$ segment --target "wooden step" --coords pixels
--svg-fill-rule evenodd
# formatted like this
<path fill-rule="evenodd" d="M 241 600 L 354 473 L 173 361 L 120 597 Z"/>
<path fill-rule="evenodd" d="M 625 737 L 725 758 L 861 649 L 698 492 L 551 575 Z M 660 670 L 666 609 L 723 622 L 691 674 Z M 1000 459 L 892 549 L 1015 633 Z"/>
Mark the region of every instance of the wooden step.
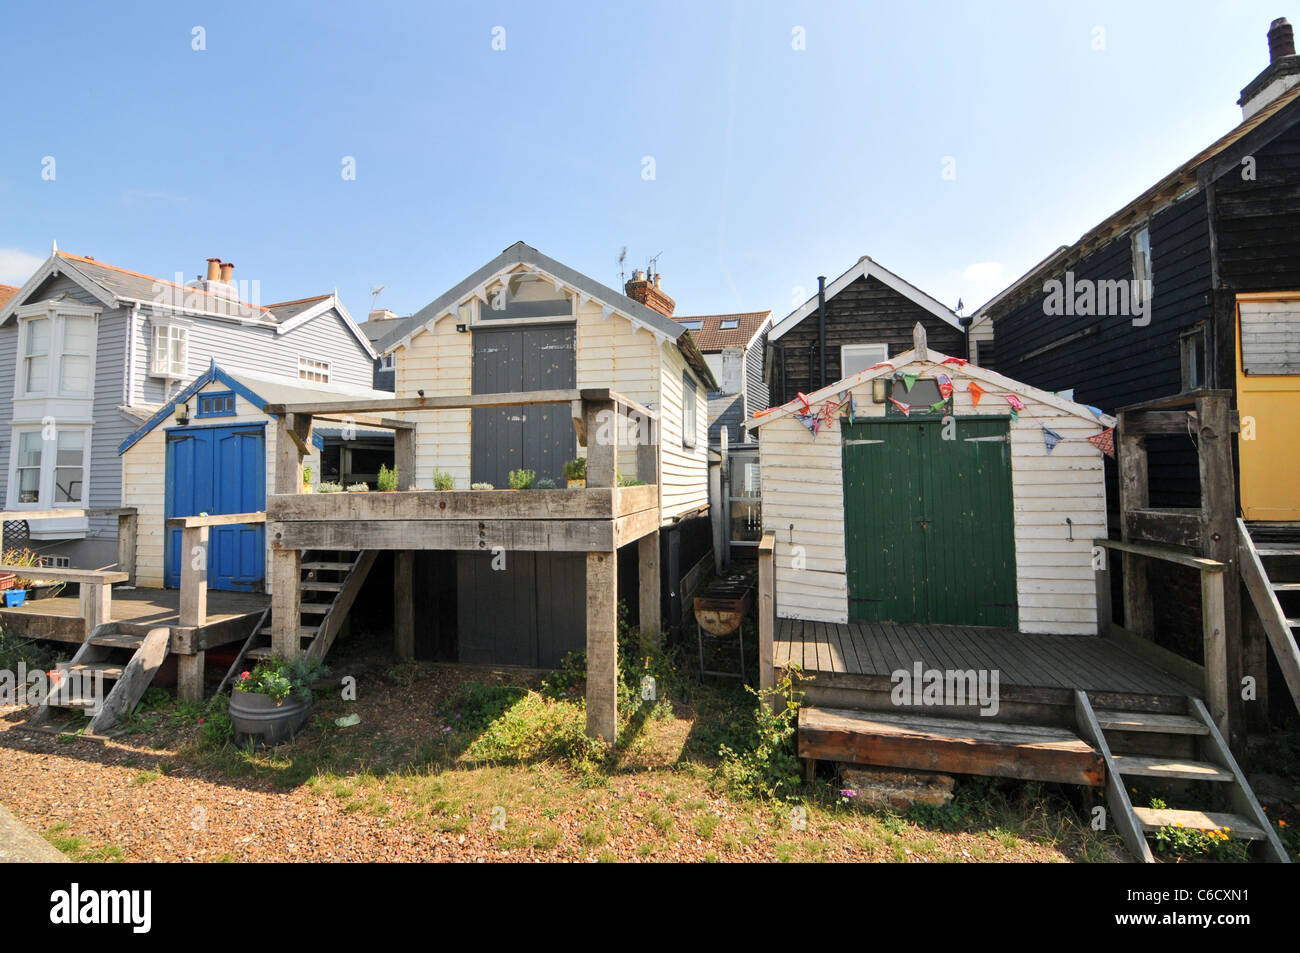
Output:
<path fill-rule="evenodd" d="M 299 626 L 299 633 L 300 637 L 314 637 L 319 630 L 319 626 Z M 270 627 L 265 627 L 260 630 L 260 634 L 271 636 L 273 635 L 273 629 Z"/>
<path fill-rule="evenodd" d="M 1105 775 L 1102 755 L 1072 732 L 1059 728 L 989 721 L 982 719 L 951 719 L 920 713 L 845 710 L 804 706 L 798 714 L 798 752 L 801 757 L 889 767 L 985 775 L 1100 786 Z"/>
<path fill-rule="evenodd" d="M 1153 733 L 1204 735 L 1208 734 L 1208 729 L 1197 719 L 1184 715 L 1121 711 L 1096 709 L 1094 713 L 1101 728 L 1107 730 Z"/>
<path fill-rule="evenodd" d="M 1267 547 L 1261 548 L 1257 547 L 1256 552 L 1261 557 L 1300 557 L 1300 548 L 1271 548 Z"/>
<path fill-rule="evenodd" d="M 88 640 L 89 644 L 93 645 L 127 649 L 134 651 L 139 649 L 144 637 L 116 632 L 109 632 L 93 636 Z"/>
<path fill-rule="evenodd" d="M 57 690 L 50 693 L 48 700 L 48 706 L 56 708 L 67 708 L 89 711 L 97 708 L 97 702 L 92 698 L 81 696 L 66 698 L 59 697 Z"/>
<path fill-rule="evenodd" d="M 1249 840 L 1265 839 L 1265 832 L 1240 815 L 1223 812 L 1204 812 L 1196 810 L 1158 809 L 1134 806 L 1133 811 L 1146 832 L 1153 832 L 1165 827 L 1180 827 L 1204 831 L 1225 830 L 1230 839 Z"/>
<path fill-rule="evenodd" d="M 302 569 L 310 570 L 350 571 L 356 563 L 348 562 L 311 561 L 302 563 Z"/>
<path fill-rule="evenodd" d="M 300 586 L 301 591 L 316 591 L 335 592 L 340 591 L 343 587 L 343 582 L 303 581 Z"/>
<path fill-rule="evenodd" d="M 332 603 L 301 603 L 300 608 L 303 613 L 314 614 L 327 614 L 332 607 Z"/>
<path fill-rule="evenodd" d="M 1274 591 L 1281 592 L 1300 592 L 1300 582 L 1288 582 L 1286 583 L 1272 583 L 1271 587 Z"/>
<path fill-rule="evenodd" d="M 65 670 L 71 672 L 76 672 L 86 674 L 102 673 L 104 678 L 115 680 L 120 678 L 123 671 L 124 663 L 113 663 L 92 662 L 68 665 Z"/>
<path fill-rule="evenodd" d="M 1113 755 L 1112 759 L 1116 769 L 1122 777 L 1142 777 L 1223 782 L 1232 782 L 1234 778 L 1231 772 L 1216 765 L 1200 761 L 1129 755 Z"/>

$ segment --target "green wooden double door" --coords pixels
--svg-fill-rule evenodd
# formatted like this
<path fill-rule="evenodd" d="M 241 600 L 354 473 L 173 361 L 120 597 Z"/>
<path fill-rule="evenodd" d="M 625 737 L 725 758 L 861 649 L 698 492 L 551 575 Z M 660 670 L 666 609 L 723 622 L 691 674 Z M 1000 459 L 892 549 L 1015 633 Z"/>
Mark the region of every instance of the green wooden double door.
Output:
<path fill-rule="evenodd" d="M 849 618 L 853 621 L 893 621 L 1017 627 L 1017 600 L 1009 430 L 1006 418 L 953 418 L 946 429 L 939 420 L 876 421 L 843 425 L 843 481 Z"/>

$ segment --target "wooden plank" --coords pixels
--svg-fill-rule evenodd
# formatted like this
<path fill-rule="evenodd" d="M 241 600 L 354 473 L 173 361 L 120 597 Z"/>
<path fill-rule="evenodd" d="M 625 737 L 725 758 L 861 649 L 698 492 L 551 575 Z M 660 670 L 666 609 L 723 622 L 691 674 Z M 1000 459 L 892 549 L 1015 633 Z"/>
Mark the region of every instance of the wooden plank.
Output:
<path fill-rule="evenodd" d="M 1091 743 L 1097 750 L 1102 758 L 1105 770 L 1105 784 L 1108 821 L 1114 825 L 1131 854 L 1140 862 L 1153 863 L 1154 858 L 1136 817 L 1125 785 L 1115 766 L 1113 757 L 1104 734 L 1098 723 L 1086 693 L 1076 690 L 1073 695 L 1076 726 L 1083 738 Z"/>
<path fill-rule="evenodd" d="M 1153 641 L 1140 637 L 1124 628 L 1114 624 L 1110 630 L 1108 642 L 1142 659 L 1183 682 L 1188 686 L 1198 691 L 1204 691 L 1205 676 L 1204 667 L 1157 645 Z"/>
<path fill-rule="evenodd" d="M 617 735 L 617 564 L 616 552 L 589 552 L 586 558 L 587 607 L 586 614 L 586 637 L 588 666 L 586 691 L 587 733 L 613 745 Z"/>
<path fill-rule="evenodd" d="M 759 585 L 758 594 L 758 648 L 760 689 L 772 689 L 775 683 L 773 644 L 776 624 L 775 615 L 774 560 L 775 530 L 766 530 L 761 537 L 757 551 Z M 802 655 L 798 660 L 802 665 Z"/>
<path fill-rule="evenodd" d="M 297 424 L 293 415 L 284 414 L 276 417 L 275 460 L 273 487 L 276 494 L 294 494 L 301 493 L 302 477 L 302 459 L 303 455 L 294 439 L 289 434 L 297 431 Z"/>
<path fill-rule="evenodd" d="M 91 734 L 102 734 L 131 712 L 151 682 L 157 670 L 169 652 L 170 634 L 166 627 L 158 627 L 149 631 L 143 639 L 136 640 L 134 654 L 126 666 L 122 675 L 104 700 L 103 707 L 89 722 L 87 729 Z"/>
<path fill-rule="evenodd" d="M 165 526 L 172 528 L 191 529 L 203 527 L 234 525 L 250 525 L 261 524 L 267 522 L 267 516 L 265 512 L 251 512 L 247 513 L 207 515 L 207 514 L 167 518 Z"/>
<path fill-rule="evenodd" d="M 1191 759 L 1168 758 L 1131 755 L 1115 755 L 1114 762 L 1116 771 L 1124 778 L 1147 777 L 1171 780 L 1195 780 L 1228 783 L 1233 780 L 1232 773 L 1216 765 Z"/>
<path fill-rule="evenodd" d="M 617 477 L 618 424 L 615 405 L 610 401 L 584 400 L 583 408 L 586 437 L 587 486 L 598 488 L 610 488 L 615 492 L 614 503 L 616 507 Z"/>
<path fill-rule="evenodd" d="M 1237 523 L 1238 547 L 1241 577 L 1262 624 L 1295 705 L 1300 709 L 1300 650 L 1289 627 L 1281 604 L 1270 585 L 1269 579 L 1245 522 L 1238 518 Z"/>
<path fill-rule="evenodd" d="M 411 519 L 428 520 L 484 519 L 612 519 L 617 515 L 631 515 L 656 505 L 654 487 L 632 487 L 619 491 L 619 511 L 615 510 L 613 488 L 605 487 L 589 489 L 448 491 L 427 490 L 383 492 L 273 495 L 267 499 L 267 521 L 369 521 Z M 634 502 L 642 505 L 623 507 L 624 492 Z"/>
<path fill-rule="evenodd" d="M 620 548 L 625 545 L 643 538 L 652 533 L 657 535 L 660 523 L 660 514 L 658 508 L 644 510 L 638 513 L 619 517 L 614 523 L 614 535 L 616 547 Z"/>
<path fill-rule="evenodd" d="M 1006 777 L 1099 786 L 1103 783 L 1103 761 L 1096 751 L 1071 732 L 1056 728 L 878 712 L 863 712 L 805 707 L 800 710 L 798 752 L 801 757 L 892 767 Z"/>
<path fill-rule="evenodd" d="M 298 550 L 324 549 L 377 550 L 435 549 L 486 552 L 499 545 L 507 550 L 573 552 L 612 551 L 615 547 L 613 520 L 494 520 L 406 520 L 338 522 L 272 522 L 267 529 L 273 547 Z"/>
<path fill-rule="evenodd" d="M 1202 610 L 1203 663 L 1205 668 L 1205 692 L 1208 708 L 1220 731 L 1227 737 L 1231 737 L 1230 724 L 1229 691 L 1230 682 L 1227 637 L 1225 629 L 1225 604 L 1224 577 L 1223 573 L 1203 571 L 1200 575 Z"/>
<path fill-rule="evenodd" d="M 138 525 L 138 513 L 133 507 L 129 512 L 118 513 L 118 540 L 117 567 L 119 571 L 126 573 L 128 585 L 134 586 L 136 581 L 136 568 Z"/>
<path fill-rule="evenodd" d="M 1121 531 L 1127 543 L 1128 530 L 1125 515 L 1128 511 L 1149 506 L 1149 494 L 1146 449 L 1141 435 L 1125 433 L 1125 415 L 1121 413 L 1117 424 L 1118 438 L 1116 443 L 1118 457 Z M 1154 616 L 1150 597 L 1148 567 L 1133 550 L 1125 550 L 1123 561 L 1123 598 L 1125 625 L 1132 631 L 1146 638 L 1154 638 Z"/>
<path fill-rule="evenodd" d="M 301 572 L 301 551 L 294 549 L 276 549 L 272 550 L 271 558 L 272 600 L 272 648 L 275 653 L 285 658 L 294 658 L 301 652 L 300 621 L 301 592 L 299 588 Z"/>
<path fill-rule="evenodd" d="M 639 630 L 644 635 L 659 636 L 662 622 L 661 595 L 661 584 L 659 568 L 660 543 L 658 528 L 638 539 L 638 586 Z"/>
<path fill-rule="evenodd" d="M 181 536 L 181 566 L 179 624 L 188 627 L 199 627 L 206 624 L 208 583 L 209 529 L 206 525 L 183 528 Z"/>
<path fill-rule="evenodd" d="M 1131 434 L 1151 435 L 1156 434 L 1171 434 L 1187 436 L 1195 433 L 1199 427 L 1194 415 L 1187 410 L 1138 410 L 1126 413 L 1125 418 L 1126 429 Z"/>
<path fill-rule="evenodd" d="M 112 588 L 109 583 L 102 581 L 88 581 L 80 583 L 80 607 L 86 637 L 99 626 L 108 623 L 111 619 Z"/>
<path fill-rule="evenodd" d="M 397 488 L 403 489 L 415 486 L 417 481 L 416 461 L 417 457 L 416 447 L 417 431 L 411 428 L 410 430 L 399 430 L 394 433 L 394 458 L 397 475 Z"/>
<path fill-rule="evenodd" d="M 1265 832 L 1238 814 L 1223 812 L 1207 812 L 1196 810 L 1160 809 L 1134 807 L 1133 812 L 1144 831 L 1153 832 L 1165 827 L 1179 827 L 1206 831 L 1219 830 L 1226 831 L 1231 839 L 1250 840 L 1263 840 L 1266 836 Z"/>
<path fill-rule="evenodd" d="M 349 612 L 377 557 L 377 551 L 369 550 L 361 553 L 353 564 L 345 564 L 349 571 L 336 595 L 330 603 L 321 621 L 315 638 L 309 647 L 311 654 L 318 658 L 323 658 L 340 632 Z M 407 624 L 407 618 L 399 613 L 395 618 L 395 630 Z M 412 632 L 411 641 L 413 653 L 414 618 L 413 606 L 409 622 Z M 395 607 L 401 608 L 400 602 L 395 602 Z M 306 606 L 301 606 L 302 611 L 307 611 Z"/>
<path fill-rule="evenodd" d="M 94 585 L 125 583 L 128 579 L 128 573 L 120 571 L 68 569 L 58 569 L 50 567 L 38 567 L 9 564 L 0 564 L 0 572 L 10 572 L 22 578 L 37 581 L 60 581 Z"/>
<path fill-rule="evenodd" d="M 1167 561 L 1201 571 L 1220 572 L 1225 569 L 1224 563 L 1150 543 L 1121 541 L 1102 538 L 1093 539 L 1093 545 L 1108 549 Z"/>
<path fill-rule="evenodd" d="M 1145 542 L 1160 545 L 1181 546 L 1195 549 L 1200 546 L 1202 524 L 1200 509 L 1160 509 L 1145 508 L 1130 510 L 1124 513 L 1125 539 L 1131 542 Z"/>
<path fill-rule="evenodd" d="M 1144 712 L 1118 711 L 1095 709 L 1094 714 L 1098 723 L 1102 729 L 1130 732 L 1147 733 L 1201 735 L 1208 734 L 1208 729 L 1197 719 L 1189 716 Z"/>
<path fill-rule="evenodd" d="M 575 389 L 504 393 L 451 395 L 447 396 L 409 396 L 388 398 L 345 400 L 318 403 L 268 404 L 263 410 L 270 415 L 330 415 L 336 417 L 364 413 L 388 413 L 446 409 L 467 409 L 489 407 L 528 406 L 569 403 L 582 398 L 582 393 Z"/>
<path fill-rule="evenodd" d="M 396 552 L 394 560 L 394 633 L 395 655 L 401 661 L 414 660 L 415 625 L 414 614 L 414 552 L 410 550 Z"/>
<path fill-rule="evenodd" d="M 205 651 L 199 651 L 193 654 L 177 655 L 178 669 L 177 694 L 179 700 L 185 702 L 202 702 L 204 695 L 205 665 Z"/>

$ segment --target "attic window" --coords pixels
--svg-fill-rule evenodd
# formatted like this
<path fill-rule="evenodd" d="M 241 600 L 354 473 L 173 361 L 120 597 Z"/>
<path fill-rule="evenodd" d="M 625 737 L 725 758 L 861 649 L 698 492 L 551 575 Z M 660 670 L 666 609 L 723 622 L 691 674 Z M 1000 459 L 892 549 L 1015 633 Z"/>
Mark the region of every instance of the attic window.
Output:
<path fill-rule="evenodd" d="M 698 331 L 702 330 L 703 320 L 691 320 L 689 321 L 683 321 L 679 322 L 684 329 L 691 331 Z"/>
<path fill-rule="evenodd" d="M 235 395 L 233 391 L 207 393 L 199 395 L 197 417 L 211 417 L 234 416 L 236 412 L 235 407 Z"/>
<path fill-rule="evenodd" d="M 841 379 L 860 372 L 888 359 L 888 343 L 870 343 L 868 344 L 850 344 L 842 345 L 840 349 L 841 365 Z"/>
<path fill-rule="evenodd" d="M 153 329 L 153 351 L 151 367 L 151 375 L 173 378 L 183 378 L 186 372 L 188 353 L 188 329 L 180 325 L 168 324 L 156 324 Z"/>
<path fill-rule="evenodd" d="M 738 319 L 723 319 L 720 324 L 720 330 L 730 330 L 737 329 L 739 325 Z"/>
<path fill-rule="evenodd" d="M 915 380 L 909 391 L 902 380 L 891 380 L 889 395 L 893 400 L 909 408 L 909 415 L 932 415 L 931 407 L 944 399 L 934 378 L 922 378 Z M 892 402 L 886 404 L 886 417 L 903 416 L 903 411 Z M 946 409 L 933 415 L 940 416 L 946 413 Z"/>

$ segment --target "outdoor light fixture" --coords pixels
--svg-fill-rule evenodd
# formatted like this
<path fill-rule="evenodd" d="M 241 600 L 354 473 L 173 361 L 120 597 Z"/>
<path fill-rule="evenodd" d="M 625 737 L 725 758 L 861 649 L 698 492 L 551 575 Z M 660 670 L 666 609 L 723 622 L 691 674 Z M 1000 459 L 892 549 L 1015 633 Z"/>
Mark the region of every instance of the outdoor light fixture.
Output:
<path fill-rule="evenodd" d="M 465 333 L 469 330 L 467 324 L 460 323 L 456 325 L 457 332 L 461 333 Z"/>
<path fill-rule="evenodd" d="M 887 388 L 887 378 L 875 378 L 872 382 L 872 398 L 874 403 L 879 404 L 884 404 L 888 397 Z"/>
<path fill-rule="evenodd" d="M 188 424 L 190 418 L 188 403 L 181 403 L 176 406 L 175 421 L 182 426 Z"/>

